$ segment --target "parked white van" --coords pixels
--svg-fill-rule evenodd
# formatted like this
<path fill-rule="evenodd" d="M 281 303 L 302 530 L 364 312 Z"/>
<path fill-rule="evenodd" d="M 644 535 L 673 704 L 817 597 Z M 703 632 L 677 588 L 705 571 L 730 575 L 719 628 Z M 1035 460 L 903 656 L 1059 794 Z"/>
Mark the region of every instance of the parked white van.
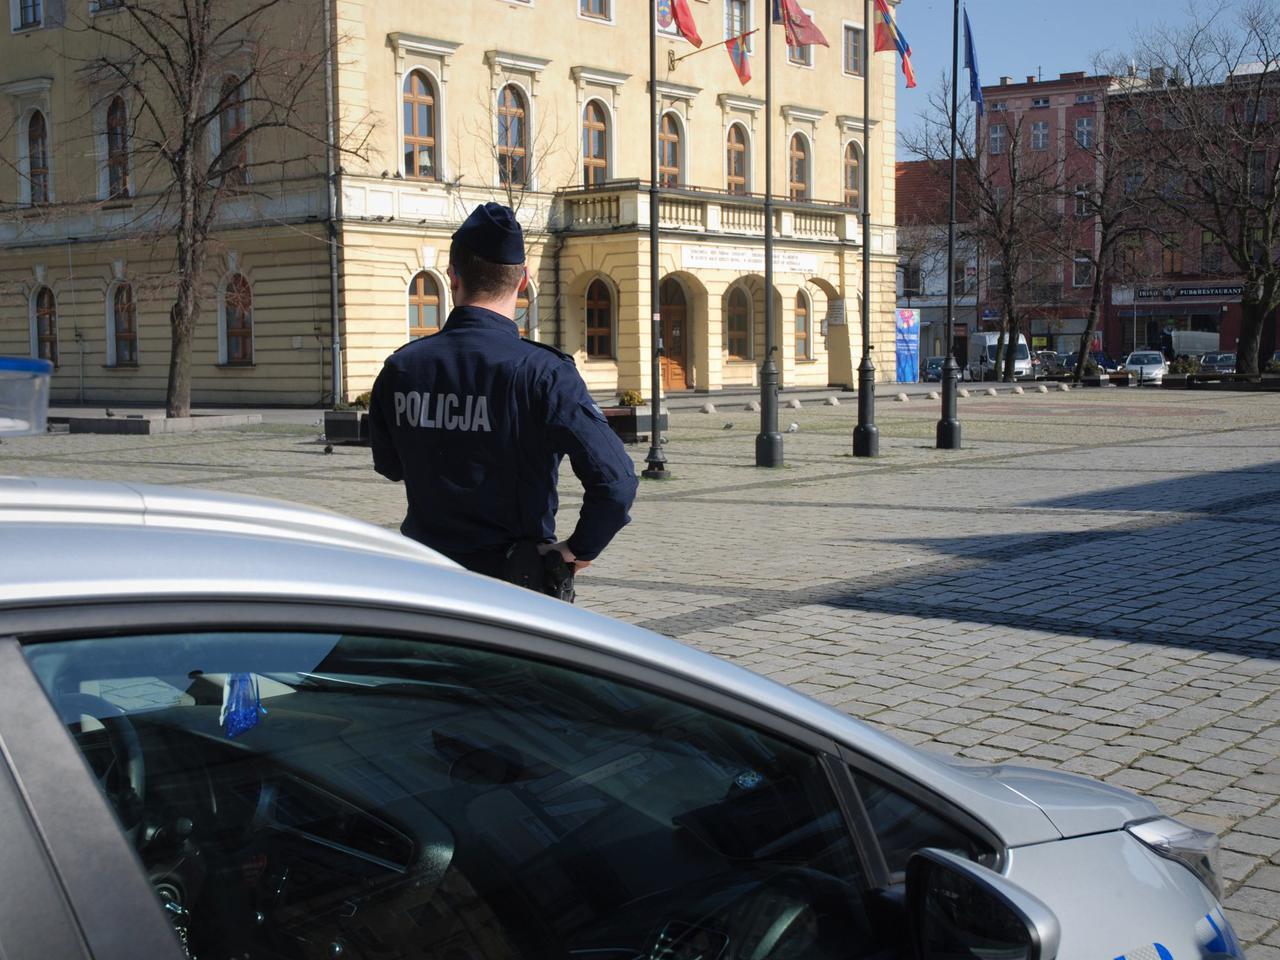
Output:
<path fill-rule="evenodd" d="M 969 350 L 966 371 L 968 379 L 981 380 L 994 369 L 1000 337 L 998 332 L 983 331 L 971 333 L 968 340 Z M 1014 373 L 1015 379 L 1032 379 L 1034 375 L 1030 351 L 1025 336 L 1020 334 L 1015 348 Z"/>

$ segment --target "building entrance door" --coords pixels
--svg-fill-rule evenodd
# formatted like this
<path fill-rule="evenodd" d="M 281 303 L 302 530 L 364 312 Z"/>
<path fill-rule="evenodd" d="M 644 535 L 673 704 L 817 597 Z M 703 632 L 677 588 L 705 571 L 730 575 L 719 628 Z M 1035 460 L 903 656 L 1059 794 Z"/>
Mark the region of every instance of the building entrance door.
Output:
<path fill-rule="evenodd" d="M 663 352 L 661 359 L 662 388 L 667 391 L 689 389 L 688 366 L 687 302 L 683 288 L 676 280 L 668 278 L 660 286 L 659 294 L 660 314 L 660 324 Z"/>

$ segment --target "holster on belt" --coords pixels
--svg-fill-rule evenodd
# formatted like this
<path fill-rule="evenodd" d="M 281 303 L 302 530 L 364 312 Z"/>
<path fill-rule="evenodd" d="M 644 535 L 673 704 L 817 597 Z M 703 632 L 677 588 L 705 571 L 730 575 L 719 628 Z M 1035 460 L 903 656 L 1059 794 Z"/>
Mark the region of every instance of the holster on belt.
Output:
<path fill-rule="evenodd" d="M 543 554 L 539 549 L 540 541 L 522 540 L 513 544 L 507 551 L 503 569 L 503 579 L 518 586 L 551 596 L 572 604 L 575 598 L 574 581 L 574 571 L 558 550 L 549 550 Z"/>

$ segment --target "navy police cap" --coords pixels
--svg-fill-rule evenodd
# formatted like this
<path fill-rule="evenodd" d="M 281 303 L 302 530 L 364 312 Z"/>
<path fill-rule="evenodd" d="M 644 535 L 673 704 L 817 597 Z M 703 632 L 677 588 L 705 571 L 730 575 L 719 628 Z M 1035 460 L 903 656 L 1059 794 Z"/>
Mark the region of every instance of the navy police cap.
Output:
<path fill-rule="evenodd" d="M 468 248 L 476 255 L 490 262 L 513 265 L 525 263 L 525 255 L 522 229 L 511 208 L 494 202 L 489 202 L 477 206 L 454 234 L 453 239 Z"/>

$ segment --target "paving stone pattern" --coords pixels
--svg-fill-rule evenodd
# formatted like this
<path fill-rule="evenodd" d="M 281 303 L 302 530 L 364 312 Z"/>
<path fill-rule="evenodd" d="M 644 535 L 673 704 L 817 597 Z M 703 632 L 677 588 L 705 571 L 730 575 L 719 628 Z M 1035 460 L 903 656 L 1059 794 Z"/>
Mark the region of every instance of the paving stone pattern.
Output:
<path fill-rule="evenodd" d="M 785 411 L 801 428 L 785 437 L 786 467 L 763 472 L 752 465 L 758 415 L 738 409 L 703 415 L 694 407 L 674 411 L 668 453 L 675 480 L 643 483 L 631 526 L 579 582 L 579 603 L 670 635 L 795 687 L 916 744 L 965 757 L 1057 767 L 1114 782 L 1153 798 L 1164 810 L 1222 835 L 1229 913 L 1253 960 L 1280 960 L 1280 591 L 1280 397 L 1246 394 L 1205 396 L 1156 391 L 1091 390 L 961 400 L 965 449 L 945 453 L 932 449 L 937 403 L 878 404 L 882 457 L 870 462 L 849 456 L 855 405 Z M 342 447 L 325 456 L 315 428 L 273 423 L 235 432 L 149 437 L 45 436 L 0 444 L 0 472 L 176 483 L 304 501 L 394 527 L 404 510 L 401 490 L 372 473 L 366 450 Z M 561 515 L 573 517 L 581 498 L 567 468 Z"/>

